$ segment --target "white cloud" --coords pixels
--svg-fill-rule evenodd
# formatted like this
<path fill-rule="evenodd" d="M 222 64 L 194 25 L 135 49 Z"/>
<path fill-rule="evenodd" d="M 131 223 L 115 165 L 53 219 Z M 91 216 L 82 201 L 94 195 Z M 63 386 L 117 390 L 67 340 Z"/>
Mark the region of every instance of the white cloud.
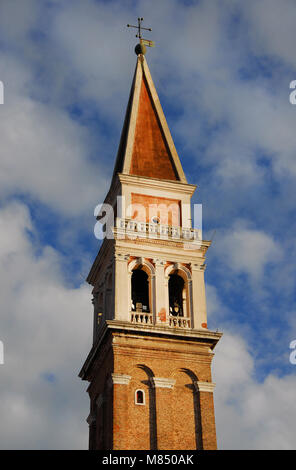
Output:
<path fill-rule="evenodd" d="M 249 227 L 245 220 L 239 220 L 228 230 L 218 235 L 216 244 L 220 259 L 224 261 L 227 266 L 235 272 L 239 272 L 249 274 L 251 282 L 260 282 L 264 277 L 264 269 L 269 264 L 273 264 L 280 261 L 283 255 L 281 246 L 268 234 L 261 230 L 254 229 Z"/>
<path fill-rule="evenodd" d="M 294 0 L 284 0 L 280 2 L 273 0 L 263 0 L 259 2 L 253 0 L 241 5 L 246 18 L 249 22 L 249 40 L 253 43 L 254 52 L 264 54 L 269 53 L 295 66 L 294 55 L 295 32 L 294 21 L 296 13 L 296 8 Z"/>
<path fill-rule="evenodd" d="M 88 431 L 85 419 L 88 413 L 88 398 L 85 392 L 86 386 L 77 376 L 91 345 L 92 308 L 90 302 L 90 290 L 85 284 L 76 289 L 65 286 L 61 272 L 59 254 L 49 247 L 43 247 L 36 256 L 36 242 L 30 239 L 27 230 L 34 230 L 28 211 L 23 204 L 14 203 L 0 209 L 1 247 L 0 257 L 1 331 L 1 339 L 4 344 L 4 365 L 0 366 L 1 384 L 0 413 L 1 417 L 0 440 L 3 449 L 56 448 L 87 448 Z"/>
<path fill-rule="evenodd" d="M 40 13 L 41 7 L 39 0 L 27 0 L 24 2 L 21 0 L 11 0 L 8 2 L 2 2 L 0 6 L 0 20 L 1 30 L 4 33 L 6 40 L 13 40 L 17 39 L 23 41 L 25 37 L 36 22 Z"/>
<path fill-rule="evenodd" d="M 295 399 L 296 377 L 294 371 L 289 375 L 279 377 L 269 374 L 262 383 L 256 381 L 254 374 L 255 364 L 251 354 L 247 347 L 246 343 L 239 334 L 225 332 L 215 350 L 216 355 L 213 364 L 213 379 L 216 383 L 216 388 L 214 394 L 218 445 L 219 449 L 295 449 L 296 445 L 295 429 L 296 411 L 294 404 Z"/>
<path fill-rule="evenodd" d="M 1 145 L 0 182 L 0 193 L 3 197 L 12 195 L 19 192 L 27 194 L 65 214 L 72 215 L 80 213 L 87 210 L 91 213 L 99 197 L 104 198 L 104 191 L 107 187 L 104 177 L 105 169 L 97 163 L 93 164 L 87 159 L 90 149 L 87 141 L 90 137 L 87 130 L 69 118 L 66 113 L 59 109 L 34 100 L 24 93 L 27 84 L 32 77 L 28 71 L 12 60 L 6 60 L 6 56 L 0 56 L 0 61 L 5 72 L 3 79 L 5 86 L 5 104 L 0 107 L 1 121 L 0 135 Z M 13 78 L 16 73 L 17 79 Z"/>

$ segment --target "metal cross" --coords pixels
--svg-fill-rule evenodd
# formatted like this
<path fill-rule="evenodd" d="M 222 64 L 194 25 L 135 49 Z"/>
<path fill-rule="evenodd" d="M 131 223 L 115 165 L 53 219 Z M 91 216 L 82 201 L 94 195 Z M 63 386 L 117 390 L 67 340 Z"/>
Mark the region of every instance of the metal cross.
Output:
<path fill-rule="evenodd" d="M 150 28 L 146 28 L 141 26 L 141 22 L 143 21 L 143 18 L 138 18 L 138 26 L 134 26 L 134 25 L 127 24 L 127 27 L 131 27 L 139 29 L 138 30 L 138 34 L 136 34 L 136 38 L 137 36 L 139 39 L 143 39 L 142 38 L 141 30 L 145 30 L 152 31 L 152 29 Z"/>

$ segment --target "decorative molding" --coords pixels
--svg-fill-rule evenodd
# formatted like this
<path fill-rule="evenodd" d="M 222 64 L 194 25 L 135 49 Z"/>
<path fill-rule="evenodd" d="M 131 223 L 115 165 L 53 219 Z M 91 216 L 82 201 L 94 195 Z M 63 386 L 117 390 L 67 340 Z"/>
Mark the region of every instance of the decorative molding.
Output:
<path fill-rule="evenodd" d="M 144 265 L 145 263 L 145 259 L 142 257 L 138 257 L 136 260 L 139 266 L 140 265 Z"/>
<path fill-rule="evenodd" d="M 130 256 L 131 255 L 127 254 L 115 253 L 114 257 L 116 261 L 128 261 Z"/>
<path fill-rule="evenodd" d="M 192 271 L 204 271 L 206 266 L 202 261 L 199 263 L 191 263 L 191 267 Z"/>
<path fill-rule="evenodd" d="M 217 331 L 216 332 L 206 329 L 178 329 L 163 325 L 143 325 L 133 324 L 129 321 L 117 320 L 107 320 L 103 324 L 103 329 L 93 346 L 78 376 L 84 380 L 92 380 L 94 374 L 93 367 L 97 353 L 100 349 L 100 355 L 96 363 L 96 371 L 100 366 L 102 361 L 100 358 L 104 356 L 105 347 L 107 349 L 111 348 L 108 342 L 104 348 L 103 341 L 108 333 L 114 331 L 118 331 L 125 335 L 136 335 L 140 333 L 142 338 L 143 331 L 150 333 L 154 336 L 157 335 L 164 338 L 168 337 L 172 337 L 176 340 L 187 338 L 196 341 L 196 340 L 208 345 L 209 349 L 213 350 L 223 334 Z M 209 354 L 208 352 L 204 355 L 208 358 Z M 186 353 L 184 353 L 184 359 L 187 358 Z M 115 343 L 112 347 L 116 347 Z M 206 359 L 208 364 L 209 359 Z"/>
<path fill-rule="evenodd" d="M 123 374 L 117 373 L 112 373 L 110 378 L 111 382 L 111 383 L 116 384 L 128 385 L 131 379 L 131 377 L 132 376 Z"/>
<path fill-rule="evenodd" d="M 151 276 L 155 274 L 155 268 L 152 263 L 147 259 L 149 258 L 145 258 L 141 256 L 140 256 L 131 261 L 128 265 L 128 272 L 132 272 L 133 270 L 136 266 L 144 266 L 149 269 L 149 276 Z"/>
<path fill-rule="evenodd" d="M 165 270 L 165 276 L 169 276 L 169 274 L 173 271 L 180 271 L 185 274 L 186 278 L 186 282 L 187 282 L 192 279 L 192 276 L 190 270 L 180 262 L 176 262 L 176 263 L 168 265 Z"/>
<path fill-rule="evenodd" d="M 152 385 L 156 388 L 167 388 L 172 389 L 176 382 L 176 380 L 175 379 L 163 378 L 156 377 L 152 377 L 151 380 Z"/>
<path fill-rule="evenodd" d="M 215 383 L 211 382 L 203 382 L 199 381 L 194 383 L 198 391 L 201 392 L 213 392 L 216 385 Z"/>
<path fill-rule="evenodd" d="M 118 174 L 119 181 L 123 184 L 128 184 L 134 186 L 146 187 L 152 190 L 152 188 L 170 191 L 174 193 L 180 193 L 192 195 L 198 186 L 178 181 L 166 180 L 160 180 L 155 178 L 132 175 L 123 172 Z"/>
<path fill-rule="evenodd" d="M 157 258 L 154 258 L 153 261 L 154 262 L 156 266 L 163 266 L 165 265 L 165 261 L 161 259 Z"/>

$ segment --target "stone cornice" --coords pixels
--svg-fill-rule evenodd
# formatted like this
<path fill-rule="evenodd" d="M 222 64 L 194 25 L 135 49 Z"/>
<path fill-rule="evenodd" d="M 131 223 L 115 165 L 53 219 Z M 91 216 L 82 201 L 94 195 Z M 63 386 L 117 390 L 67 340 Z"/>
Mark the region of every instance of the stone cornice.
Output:
<path fill-rule="evenodd" d="M 196 342 L 208 343 L 210 349 L 213 350 L 221 337 L 223 333 L 215 331 L 215 332 L 205 329 L 181 329 L 173 328 L 161 325 L 139 325 L 128 322 L 116 320 L 107 320 L 96 343 L 93 346 L 87 357 L 79 374 L 80 379 L 87 380 L 89 369 L 95 358 L 96 354 L 105 338 L 108 331 L 118 330 L 135 335 L 134 334 L 159 336 L 165 338 L 170 338 L 178 340 L 187 339 Z"/>
<path fill-rule="evenodd" d="M 203 264 L 199 263 L 191 263 L 191 267 L 192 271 L 205 271 L 206 267 L 206 265 L 204 262 Z"/>
<path fill-rule="evenodd" d="M 151 333 L 176 337 L 185 337 L 189 339 L 198 339 L 212 342 L 212 350 L 216 344 L 219 340 L 222 335 L 222 332 L 215 332 L 205 329 L 191 329 L 173 328 L 168 326 L 160 325 L 150 325 L 134 324 L 130 322 L 123 321 L 117 320 L 106 320 L 107 328 L 114 329 L 118 329 L 128 331 Z"/>
<path fill-rule="evenodd" d="M 186 183 L 184 183 L 179 181 L 163 180 L 158 179 L 149 177 L 145 177 L 120 173 L 118 175 L 119 181 L 123 184 L 132 185 L 157 189 L 170 191 L 184 193 L 192 195 L 198 186 Z"/>

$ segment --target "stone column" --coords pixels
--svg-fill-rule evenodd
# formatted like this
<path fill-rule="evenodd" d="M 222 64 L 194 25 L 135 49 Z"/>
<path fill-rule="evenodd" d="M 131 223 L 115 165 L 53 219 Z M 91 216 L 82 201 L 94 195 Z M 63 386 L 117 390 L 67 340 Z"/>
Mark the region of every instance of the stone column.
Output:
<path fill-rule="evenodd" d="M 169 316 L 168 308 L 166 304 L 166 284 L 165 275 L 164 271 L 165 261 L 158 259 L 154 259 L 153 261 L 155 265 L 155 307 L 156 323 L 167 325 L 168 323 Z"/>
<path fill-rule="evenodd" d="M 194 328 L 197 329 L 207 328 L 207 322 L 206 301 L 205 290 L 204 275 L 205 265 L 192 264 L 192 288 L 193 310 L 193 316 Z"/>

